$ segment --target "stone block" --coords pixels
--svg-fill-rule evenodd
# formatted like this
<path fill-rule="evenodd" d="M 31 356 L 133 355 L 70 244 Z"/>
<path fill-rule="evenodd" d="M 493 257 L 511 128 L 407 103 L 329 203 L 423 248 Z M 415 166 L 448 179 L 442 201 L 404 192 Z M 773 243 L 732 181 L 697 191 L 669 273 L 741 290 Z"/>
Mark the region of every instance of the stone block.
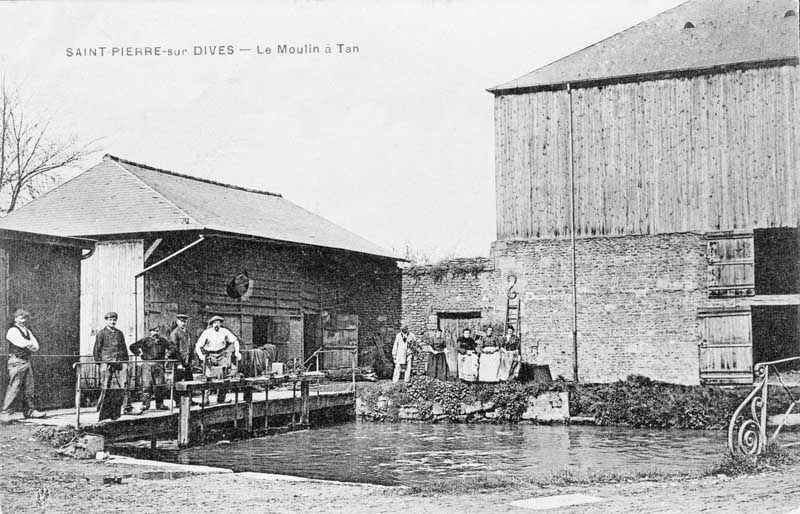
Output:
<path fill-rule="evenodd" d="M 485 410 L 482 403 L 477 401 L 470 404 L 467 404 L 463 402 L 461 404 L 461 413 L 465 415 L 475 414 L 476 413 L 481 412 Z"/>
<path fill-rule="evenodd" d="M 70 456 L 79 459 L 95 459 L 97 454 L 105 449 L 105 439 L 102 435 L 85 434 L 76 440 L 61 448 L 57 452 L 60 454 Z"/>
<path fill-rule="evenodd" d="M 418 408 L 411 406 L 402 406 L 399 410 L 398 417 L 400 420 L 409 421 L 417 421 L 422 419 L 422 416 Z"/>
<path fill-rule="evenodd" d="M 569 418 L 568 392 L 544 392 L 536 397 L 528 399 L 528 407 L 522 415 L 522 420 L 531 420 L 539 422 L 567 422 Z"/>

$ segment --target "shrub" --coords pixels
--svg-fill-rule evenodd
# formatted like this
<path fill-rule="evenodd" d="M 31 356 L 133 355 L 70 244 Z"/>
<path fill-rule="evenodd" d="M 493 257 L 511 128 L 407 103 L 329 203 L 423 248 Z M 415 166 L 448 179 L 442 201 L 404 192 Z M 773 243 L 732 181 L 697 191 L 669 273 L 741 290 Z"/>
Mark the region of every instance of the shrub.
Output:
<path fill-rule="evenodd" d="M 724 474 L 730 476 L 738 476 L 748 474 L 753 474 L 773 470 L 792 464 L 797 460 L 796 455 L 790 453 L 775 443 L 769 443 L 761 454 L 757 455 L 747 455 L 736 453 L 727 453 L 722 461 L 707 471 L 707 475 L 713 475 Z"/>
<path fill-rule="evenodd" d="M 604 384 L 586 384 L 570 385 L 570 415 L 594 417 L 599 425 L 612 425 L 617 424 L 645 428 L 722 429 L 726 428 L 735 410 L 751 391 L 751 387 L 727 388 L 704 386 L 689 386 L 657 382 L 641 376 L 630 376 L 627 380 Z M 791 400 L 783 389 L 773 388 L 769 394 L 769 412 L 784 412 Z"/>

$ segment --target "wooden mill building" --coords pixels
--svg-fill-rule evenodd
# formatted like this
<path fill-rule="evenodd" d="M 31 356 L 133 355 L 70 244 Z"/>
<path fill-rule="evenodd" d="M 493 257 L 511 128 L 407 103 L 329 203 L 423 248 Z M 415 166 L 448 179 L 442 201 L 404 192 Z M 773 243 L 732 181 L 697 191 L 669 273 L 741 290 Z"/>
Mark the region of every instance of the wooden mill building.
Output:
<path fill-rule="evenodd" d="M 582 379 L 609 379 L 639 372 L 660 379 L 692 383 L 702 379 L 749 379 L 753 361 L 800 355 L 798 229 L 800 222 L 800 99 L 798 7 L 794 0 L 693 0 L 542 68 L 491 89 L 495 97 L 497 205 L 497 240 L 493 251 L 503 273 L 517 273 L 529 358 L 553 364 L 564 376 L 571 376 L 570 238 L 574 215 L 578 308 L 578 362 Z"/>
<path fill-rule="evenodd" d="M 246 347 L 276 344 L 279 360 L 303 358 L 324 344 L 331 352 L 322 360 L 327 367 L 350 366 L 353 351 L 370 347 L 377 332 L 398 329 L 400 313 L 400 273 L 393 255 L 359 236 L 272 193 L 242 188 L 163 170 L 108 155 L 95 166 L 0 220 L 0 228 L 91 238 L 97 241 L 92 254 L 82 260 L 80 284 L 80 353 L 91 354 L 95 332 L 104 326 L 103 313 L 113 310 L 119 313 L 118 326 L 130 341 L 143 336 L 149 327 L 159 326 L 163 335 L 171 328 L 176 312 L 190 315 L 189 329 L 198 334 L 212 315 L 224 315 L 226 325 L 244 341 Z"/>
<path fill-rule="evenodd" d="M 793 0 L 692 0 L 555 62 L 489 90 L 494 96 L 495 126 L 497 238 L 490 257 L 476 277 L 450 275 L 436 284 L 424 281 L 424 273 L 404 277 L 404 294 L 417 288 L 416 297 L 404 302 L 404 317 L 418 330 L 428 330 L 453 317 L 502 326 L 507 311 L 509 287 L 517 303 L 525 361 L 550 365 L 553 374 L 572 378 L 576 362 L 581 381 L 610 381 L 636 374 L 678 383 L 751 381 L 753 362 L 800 355 L 800 232 L 800 89 L 798 4 Z M 573 300 L 572 232 L 575 236 L 575 304 Z M 577 355 L 573 348 L 573 313 L 577 322 Z M 477 284 L 470 292 L 463 284 Z"/>

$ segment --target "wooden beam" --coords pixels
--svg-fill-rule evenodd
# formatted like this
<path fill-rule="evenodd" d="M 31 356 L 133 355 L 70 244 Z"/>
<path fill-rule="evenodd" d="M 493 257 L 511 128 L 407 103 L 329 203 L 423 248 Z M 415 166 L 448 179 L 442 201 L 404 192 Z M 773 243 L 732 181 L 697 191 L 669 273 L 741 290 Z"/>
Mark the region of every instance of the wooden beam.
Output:
<path fill-rule="evenodd" d="M 753 306 L 783 306 L 800 305 L 800 294 L 787 294 L 783 295 L 758 295 L 742 300 L 742 302 Z"/>
<path fill-rule="evenodd" d="M 146 264 L 148 260 L 152 255 L 153 253 L 161 243 L 163 240 L 162 238 L 158 238 L 154 240 L 154 241 L 146 251 L 144 255 L 143 264 Z"/>
<path fill-rule="evenodd" d="M 174 437 L 177 432 L 180 444 L 191 445 L 191 434 L 197 432 L 202 428 L 232 422 L 235 417 L 249 416 L 249 409 L 247 405 L 222 404 L 186 410 L 182 409 L 175 413 L 112 421 L 84 426 L 86 431 L 105 436 L 109 442 L 115 442 L 137 440 L 148 440 L 157 435 Z M 252 401 L 252 418 L 292 415 L 296 406 L 292 398 L 282 398 L 280 399 L 270 399 L 268 403 L 264 401 Z M 322 393 L 315 402 L 309 402 L 309 412 L 338 407 L 353 406 L 356 398 L 352 392 L 344 393 Z M 188 395 L 181 397 L 182 407 L 184 399 L 191 401 Z M 181 428 L 181 422 L 187 423 Z"/>

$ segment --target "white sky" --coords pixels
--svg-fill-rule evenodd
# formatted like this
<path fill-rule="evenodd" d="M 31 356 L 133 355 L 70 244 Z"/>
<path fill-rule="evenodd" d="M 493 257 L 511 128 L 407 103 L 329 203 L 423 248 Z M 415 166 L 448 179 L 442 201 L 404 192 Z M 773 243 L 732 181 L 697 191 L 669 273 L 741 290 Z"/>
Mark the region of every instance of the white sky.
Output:
<path fill-rule="evenodd" d="M 180 2 L 0 3 L 0 72 L 22 91 L 31 110 L 51 112 L 56 133 L 73 134 L 84 141 L 102 138 L 87 168 L 107 153 L 169 170 L 279 193 L 386 248 L 402 249 L 405 242 L 433 257 L 487 255 L 495 234 L 493 99 L 484 89 L 517 77 L 681 3 L 677 0 L 389 1 L 330 1 L 271 3 Z M 195 45 L 234 45 L 237 53 L 228 56 L 150 57 L 66 57 L 66 47 L 155 46 L 192 49 Z M 361 52 L 349 55 L 261 55 L 238 52 L 238 48 L 337 43 L 356 44 Z"/>

